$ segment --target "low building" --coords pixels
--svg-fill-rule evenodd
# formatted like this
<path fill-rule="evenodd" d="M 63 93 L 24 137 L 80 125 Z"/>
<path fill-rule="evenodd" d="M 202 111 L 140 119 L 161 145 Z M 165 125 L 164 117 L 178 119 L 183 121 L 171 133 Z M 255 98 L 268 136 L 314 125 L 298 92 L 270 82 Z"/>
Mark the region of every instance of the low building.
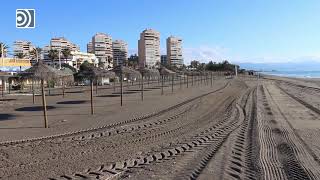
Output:
<path fill-rule="evenodd" d="M 9 58 L 0 58 L 0 71 L 7 72 L 13 74 L 18 72 L 23 71 L 31 67 L 31 64 L 29 59 L 25 59 Z"/>
<path fill-rule="evenodd" d="M 10 73 L 2 72 L 0 70 L 0 90 L 4 92 L 7 91 L 8 87 L 9 87 L 9 83 L 8 81 L 9 77 L 13 77 L 12 76 Z"/>
<path fill-rule="evenodd" d="M 90 63 L 92 63 L 96 66 L 98 65 L 99 61 L 95 54 L 83 52 L 77 51 L 72 51 L 71 53 L 71 57 L 70 61 L 67 61 L 67 65 L 68 63 L 71 67 L 72 66 L 78 70 L 79 70 L 81 64 L 85 62 L 86 61 Z"/>

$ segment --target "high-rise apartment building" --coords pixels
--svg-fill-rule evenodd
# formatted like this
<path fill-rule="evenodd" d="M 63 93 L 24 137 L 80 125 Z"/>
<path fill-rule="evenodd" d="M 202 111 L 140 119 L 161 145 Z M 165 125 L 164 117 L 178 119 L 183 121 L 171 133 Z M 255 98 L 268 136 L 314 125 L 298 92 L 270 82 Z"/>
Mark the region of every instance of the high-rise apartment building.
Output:
<path fill-rule="evenodd" d="M 161 64 L 163 65 L 167 65 L 167 55 L 161 55 Z"/>
<path fill-rule="evenodd" d="M 18 54 L 22 54 L 25 56 L 22 58 L 26 59 L 29 59 L 30 60 L 34 58 L 31 54 L 30 52 L 36 47 L 34 46 L 33 46 L 31 42 L 27 41 L 17 40 L 19 41 L 14 41 L 14 45 L 13 43 L 14 49 L 14 56 L 17 56 Z"/>
<path fill-rule="evenodd" d="M 170 65 L 179 67 L 183 65 L 182 47 L 182 39 L 175 37 L 171 36 L 169 37 L 168 37 L 166 42 L 167 46 L 167 63 Z"/>
<path fill-rule="evenodd" d="M 49 56 L 50 49 L 51 50 L 57 50 L 60 55 L 60 61 L 63 57 L 61 52 L 65 49 L 69 49 L 71 51 L 80 51 L 80 50 L 79 46 L 71 42 L 65 38 L 63 37 L 58 37 L 56 38 L 52 38 L 50 41 L 50 45 L 44 46 L 42 50 L 44 62 L 48 63 L 46 64 L 51 64 L 52 62 L 52 61 Z M 63 59 L 64 60 L 68 61 L 69 60 Z M 57 62 L 54 63 L 57 64 Z"/>
<path fill-rule="evenodd" d="M 87 45 L 87 53 L 93 53 L 93 47 L 92 42 L 89 42 Z"/>
<path fill-rule="evenodd" d="M 139 66 L 142 67 L 147 67 L 151 68 L 152 67 L 156 67 L 160 62 L 160 33 L 154 30 L 150 29 L 145 29 L 140 35 L 140 39 L 138 42 L 138 46 Z"/>
<path fill-rule="evenodd" d="M 50 42 L 50 47 L 53 49 L 58 50 L 69 49 L 71 51 L 78 51 L 80 50 L 79 46 L 76 46 L 78 45 L 72 43 L 63 37 L 59 37 L 57 38 L 52 38 Z"/>
<path fill-rule="evenodd" d="M 112 37 L 104 33 L 96 33 L 92 38 L 92 53 L 94 53 L 98 59 L 99 61 L 99 66 L 105 68 L 105 69 L 109 69 L 113 68 L 113 60 L 112 41 Z"/>
<path fill-rule="evenodd" d="M 121 65 L 125 65 L 124 63 L 127 61 L 128 47 L 127 43 L 121 40 L 115 40 L 112 44 L 113 53 L 114 65 L 116 66 Z"/>

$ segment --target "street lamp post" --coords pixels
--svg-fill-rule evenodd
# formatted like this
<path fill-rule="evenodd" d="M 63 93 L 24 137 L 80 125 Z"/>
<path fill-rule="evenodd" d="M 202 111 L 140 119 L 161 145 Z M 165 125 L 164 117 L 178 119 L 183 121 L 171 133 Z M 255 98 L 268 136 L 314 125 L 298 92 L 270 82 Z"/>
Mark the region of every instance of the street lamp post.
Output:
<path fill-rule="evenodd" d="M 36 52 L 36 61 L 39 62 L 38 52 L 37 48 L 34 48 Z"/>
<path fill-rule="evenodd" d="M 4 44 L 1 44 L 1 56 L 2 62 L 2 66 L 4 66 Z"/>
<path fill-rule="evenodd" d="M 61 69 L 61 49 L 58 50 L 59 66 L 59 69 Z"/>

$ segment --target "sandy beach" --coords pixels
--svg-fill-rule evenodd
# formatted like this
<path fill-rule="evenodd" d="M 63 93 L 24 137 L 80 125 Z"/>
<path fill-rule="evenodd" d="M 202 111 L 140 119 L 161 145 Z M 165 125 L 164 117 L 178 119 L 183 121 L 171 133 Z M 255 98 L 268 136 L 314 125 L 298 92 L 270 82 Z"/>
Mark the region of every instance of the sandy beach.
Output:
<path fill-rule="evenodd" d="M 60 90 L 53 90 L 47 98 L 49 128 L 44 128 L 40 97 L 36 96 L 36 102 L 32 105 L 32 96 L 6 95 L 0 102 L 0 179 L 56 179 L 201 179 L 320 179 L 320 95 L 320 81 L 316 79 L 304 79 L 284 78 L 273 76 L 264 76 L 260 78 L 245 76 L 240 76 L 232 79 L 216 76 L 211 84 L 210 80 L 196 81 L 192 84 L 190 79 L 186 81 L 176 81 L 172 91 L 170 82 L 165 83 L 164 94 L 161 96 L 161 88 L 158 82 L 144 85 L 144 100 L 141 100 L 141 88 L 137 85 L 125 87 L 124 104 L 121 108 L 118 93 L 120 88 L 100 87 L 98 93 L 94 95 L 94 115 L 90 115 L 90 98 L 89 87 L 72 88 L 68 89 L 64 98 L 59 94 Z"/>

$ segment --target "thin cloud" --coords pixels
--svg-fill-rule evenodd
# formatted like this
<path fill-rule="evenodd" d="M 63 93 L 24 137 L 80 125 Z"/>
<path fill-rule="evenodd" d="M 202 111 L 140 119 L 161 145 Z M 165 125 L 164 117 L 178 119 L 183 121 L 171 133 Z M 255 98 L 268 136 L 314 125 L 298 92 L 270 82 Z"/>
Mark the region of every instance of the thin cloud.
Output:
<path fill-rule="evenodd" d="M 192 60 L 198 60 L 198 61 L 206 63 L 212 60 L 218 62 L 223 60 L 228 59 L 227 53 L 227 49 L 225 48 L 220 47 L 216 46 L 216 47 L 205 46 L 201 46 L 199 47 L 195 47 L 185 48 L 183 49 L 184 63 L 189 65 Z"/>

